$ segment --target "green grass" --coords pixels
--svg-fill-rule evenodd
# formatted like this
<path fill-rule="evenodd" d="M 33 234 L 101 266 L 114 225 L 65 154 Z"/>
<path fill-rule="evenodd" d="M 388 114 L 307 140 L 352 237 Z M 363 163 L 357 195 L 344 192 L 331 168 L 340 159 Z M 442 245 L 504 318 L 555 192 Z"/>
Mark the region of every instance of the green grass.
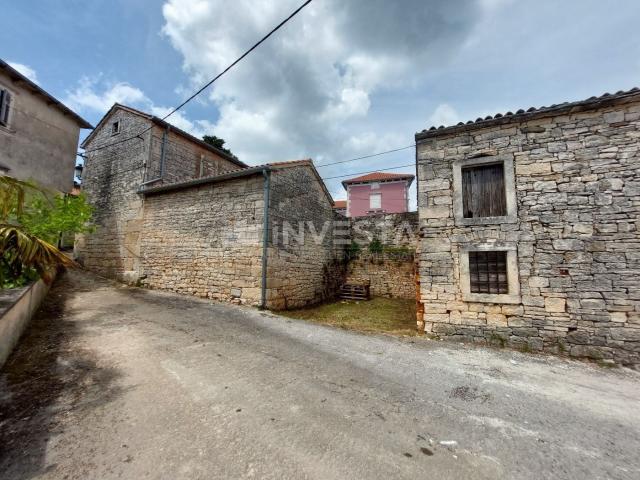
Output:
<path fill-rule="evenodd" d="M 378 297 L 368 301 L 338 301 L 298 310 L 278 312 L 282 315 L 289 317 L 347 329 L 370 333 L 375 332 L 382 332 L 400 335 L 417 335 L 415 300 L 393 299 Z"/>

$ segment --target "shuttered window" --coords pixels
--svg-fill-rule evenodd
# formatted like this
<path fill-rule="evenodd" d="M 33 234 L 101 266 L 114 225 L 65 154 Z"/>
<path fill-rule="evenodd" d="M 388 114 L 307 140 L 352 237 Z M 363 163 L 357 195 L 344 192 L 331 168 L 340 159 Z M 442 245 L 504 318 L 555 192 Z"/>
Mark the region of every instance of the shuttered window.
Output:
<path fill-rule="evenodd" d="M 468 251 L 470 282 L 470 292 L 475 293 L 498 294 L 508 294 L 507 265 L 507 251 Z"/>
<path fill-rule="evenodd" d="M 381 194 L 371 194 L 369 198 L 370 202 L 370 209 L 381 209 Z"/>
<path fill-rule="evenodd" d="M 7 126 L 9 121 L 9 116 L 11 101 L 11 94 L 6 90 L 0 88 L 0 125 Z"/>
<path fill-rule="evenodd" d="M 504 165 L 500 163 L 498 164 L 482 165 L 462 169 L 462 184 L 463 212 L 464 218 L 495 217 L 503 216 L 507 215 L 504 175 Z"/>

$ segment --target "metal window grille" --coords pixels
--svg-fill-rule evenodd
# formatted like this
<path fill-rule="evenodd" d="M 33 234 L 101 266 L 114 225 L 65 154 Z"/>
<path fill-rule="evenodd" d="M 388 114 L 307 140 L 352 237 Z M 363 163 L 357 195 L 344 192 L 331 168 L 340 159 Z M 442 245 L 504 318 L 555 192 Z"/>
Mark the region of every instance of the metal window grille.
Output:
<path fill-rule="evenodd" d="M 508 294 L 507 265 L 507 251 L 470 251 L 468 253 L 470 280 L 470 293 L 504 294 Z"/>

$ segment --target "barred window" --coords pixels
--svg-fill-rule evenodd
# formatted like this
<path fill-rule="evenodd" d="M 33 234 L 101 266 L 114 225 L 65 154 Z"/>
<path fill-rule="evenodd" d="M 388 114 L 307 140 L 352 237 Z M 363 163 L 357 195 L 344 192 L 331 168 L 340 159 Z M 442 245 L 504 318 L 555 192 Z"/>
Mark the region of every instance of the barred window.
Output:
<path fill-rule="evenodd" d="M 469 251 L 468 254 L 470 282 L 470 292 L 475 293 L 498 294 L 505 294 L 509 293 L 507 275 L 507 251 Z"/>

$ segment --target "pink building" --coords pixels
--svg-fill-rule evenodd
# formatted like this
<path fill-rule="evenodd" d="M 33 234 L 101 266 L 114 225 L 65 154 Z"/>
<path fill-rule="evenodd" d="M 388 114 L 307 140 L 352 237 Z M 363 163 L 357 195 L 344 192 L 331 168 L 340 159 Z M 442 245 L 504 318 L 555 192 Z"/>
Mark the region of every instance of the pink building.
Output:
<path fill-rule="evenodd" d="M 343 185 L 347 191 L 347 200 L 346 217 L 353 217 L 365 216 L 380 213 L 401 213 L 409 211 L 409 188 L 414 178 L 412 174 L 402 174 L 376 172 L 343 181 Z"/>

